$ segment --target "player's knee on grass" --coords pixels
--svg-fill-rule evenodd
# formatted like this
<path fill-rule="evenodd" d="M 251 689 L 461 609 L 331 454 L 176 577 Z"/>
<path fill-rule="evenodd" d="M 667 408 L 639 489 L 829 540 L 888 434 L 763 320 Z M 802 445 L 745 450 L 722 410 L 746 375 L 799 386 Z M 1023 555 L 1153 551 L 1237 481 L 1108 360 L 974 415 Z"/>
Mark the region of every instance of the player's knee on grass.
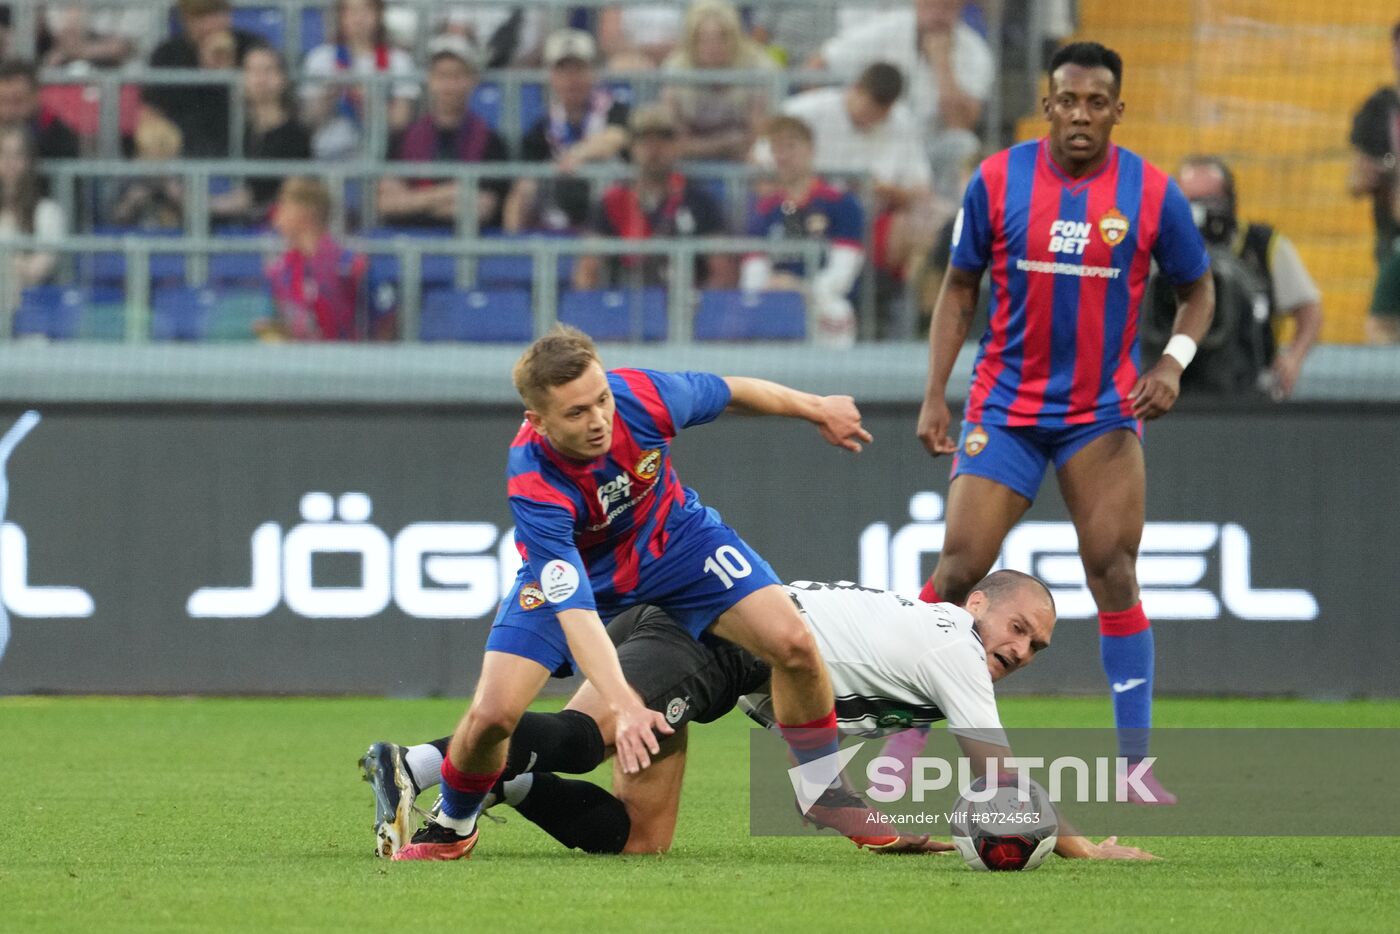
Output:
<path fill-rule="evenodd" d="M 673 841 L 678 812 L 681 786 L 685 768 L 688 730 L 684 727 L 661 742 L 661 752 L 647 769 L 628 775 L 614 768 L 614 791 L 625 806 L 630 822 L 628 837 L 622 852 L 626 854 L 656 854 L 668 852 Z"/>

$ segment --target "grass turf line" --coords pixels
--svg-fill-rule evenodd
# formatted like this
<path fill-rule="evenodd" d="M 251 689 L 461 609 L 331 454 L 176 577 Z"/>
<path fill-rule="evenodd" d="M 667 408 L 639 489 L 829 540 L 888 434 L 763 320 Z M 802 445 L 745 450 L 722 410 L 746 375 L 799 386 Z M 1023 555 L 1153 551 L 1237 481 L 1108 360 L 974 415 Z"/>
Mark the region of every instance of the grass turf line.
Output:
<path fill-rule="evenodd" d="M 1400 840 L 1385 838 L 1167 838 L 1143 842 L 1166 860 L 1148 865 L 1052 861 L 1031 874 L 986 875 L 968 872 L 955 856 L 883 857 L 857 851 L 844 840 L 751 838 L 747 831 L 747 721 L 738 715 L 692 731 L 689 770 L 675 849 L 664 857 L 599 858 L 566 851 L 506 808 L 507 825 L 485 824 L 479 854 L 467 864 L 390 864 L 371 858 L 372 805 L 353 762 L 371 740 L 419 741 L 442 734 L 462 712 L 461 700 L 13 698 L 0 698 L 0 820 L 0 931 L 316 931 L 361 928 L 424 930 L 443 925 L 475 931 L 619 930 L 862 931 L 982 925 L 1025 931 L 1162 930 L 1392 930 L 1400 925 L 1400 894 L 1393 882 Z M 1156 720 L 1173 726 L 1390 727 L 1400 724 L 1399 703 L 1161 699 Z M 1104 699 L 1012 698 L 1001 701 L 1007 726 L 1103 726 L 1109 717 Z"/>

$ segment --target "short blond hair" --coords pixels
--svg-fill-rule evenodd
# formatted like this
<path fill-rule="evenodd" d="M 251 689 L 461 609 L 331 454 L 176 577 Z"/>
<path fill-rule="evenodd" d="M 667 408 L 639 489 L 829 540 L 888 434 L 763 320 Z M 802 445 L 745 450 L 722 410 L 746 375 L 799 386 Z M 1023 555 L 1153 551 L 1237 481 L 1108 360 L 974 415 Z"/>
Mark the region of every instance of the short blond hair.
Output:
<path fill-rule="evenodd" d="M 512 376 L 517 393 L 530 410 L 539 411 L 543 408 L 549 390 L 570 383 L 582 376 L 593 363 L 603 366 L 596 346 L 590 337 L 579 329 L 558 323 L 550 332 L 538 339 L 523 353 L 514 366 Z"/>
<path fill-rule="evenodd" d="M 790 136 L 799 138 L 809 145 L 813 144 L 814 138 L 813 132 L 809 124 L 797 117 L 785 114 L 781 114 L 771 117 L 764 126 L 763 137 L 770 139 L 779 136 Z"/>
<path fill-rule="evenodd" d="M 329 224 L 332 209 L 330 192 L 320 180 L 309 177 L 294 177 L 286 180 L 279 190 L 278 200 L 292 203 L 307 208 L 323 227 Z"/>

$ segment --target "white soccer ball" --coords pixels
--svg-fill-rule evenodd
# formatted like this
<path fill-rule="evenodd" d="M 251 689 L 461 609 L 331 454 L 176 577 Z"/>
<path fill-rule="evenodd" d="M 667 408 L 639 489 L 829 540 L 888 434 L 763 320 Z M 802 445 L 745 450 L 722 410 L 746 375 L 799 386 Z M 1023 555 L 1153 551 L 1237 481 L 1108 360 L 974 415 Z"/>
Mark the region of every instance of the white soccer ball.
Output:
<path fill-rule="evenodd" d="M 954 843 L 969 867 L 981 871 L 1017 871 L 1035 869 L 1055 847 L 1058 833 L 1058 818 L 1046 792 L 1034 781 L 1029 782 L 1024 796 L 1020 792 L 1014 775 L 1003 774 L 997 777 L 997 785 L 988 801 L 972 801 L 966 796 L 960 797 L 950 817 Z M 968 790 L 971 795 L 982 797 L 986 779 L 977 779 Z"/>

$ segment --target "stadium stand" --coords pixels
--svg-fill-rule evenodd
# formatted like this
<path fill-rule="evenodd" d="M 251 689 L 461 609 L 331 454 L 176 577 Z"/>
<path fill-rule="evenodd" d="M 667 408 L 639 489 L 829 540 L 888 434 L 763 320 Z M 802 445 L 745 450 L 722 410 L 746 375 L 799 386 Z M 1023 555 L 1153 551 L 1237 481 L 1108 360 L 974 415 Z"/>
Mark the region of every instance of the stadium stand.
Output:
<path fill-rule="evenodd" d="M 1233 0 L 1137 9 L 1102 0 L 1078 3 L 1075 37 L 1092 37 L 1120 50 L 1128 65 L 1125 95 L 1130 111 L 1116 138 L 1169 170 L 1187 152 L 1218 152 L 1235 167 L 1240 193 L 1255 217 L 1289 231 L 1324 294 L 1326 343 L 1361 343 L 1375 275 L 1365 206 L 1345 198 L 1347 121 L 1357 102 L 1390 76 L 1382 34 L 1394 17 L 1393 3 L 1356 0 L 1330 5 Z M 77 131 L 81 157 L 67 166 L 51 159 L 41 168 L 57 200 L 86 247 L 64 246 L 55 286 L 68 302 L 27 297 L 13 312 L 12 332 L 51 339 L 253 339 L 244 314 L 208 311 L 261 289 L 268 251 L 257 248 L 266 231 L 213 224 L 209 202 L 252 168 L 243 160 L 152 162 L 141 172 L 179 178 L 184 188 L 183 222 L 166 251 L 145 242 L 165 232 L 101 226 L 114 191 L 141 175 L 124 157 L 139 114 L 138 89 L 161 85 L 230 88 L 233 151 L 243 132 L 236 71 L 148 69 L 138 57 L 122 70 L 43 70 L 41 101 Z M 398 312 L 401 340 L 522 340 L 549 320 L 576 320 L 607 340 L 808 340 L 812 334 L 799 294 L 705 293 L 684 268 L 664 286 L 573 294 L 569 277 L 576 255 L 621 254 L 621 244 L 584 240 L 505 239 L 478 227 L 465 193 L 451 237 L 383 226 L 373 183 L 394 172 L 376 155 L 318 168 L 341 197 L 331 226 L 339 239 L 366 253 L 375 307 Z M 855 74 L 808 69 L 800 56 L 779 68 L 734 59 L 743 68 L 676 67 L 680 55 L 665 69 L 597 72 L 614 98 L 639 105 L 676 98 L 704 100 L 705 88 L 746 88 L 776 111 L 793 91 L 848 83 Z M 1004 21 L 1002 3 L 971 4 L 961 16 L 999 58 L 998 76 L 978 129 L 983 152 L 1040 132 L 1040 117 L 1002 109 L 1039 91 L 1003 85 L 1036 71 L 1047 36 Z M 500 134 L 514 160 L 526 129 L 550 119 L 547 70 L 536 56 L 527 67 L 486 68 L 469 107 Z M 294 84 L 300 83 L 305 53 L 332 40 L 330 0 L 233 3 L 230 26 L 285 52 Z M 762 169 L 691 161 L 682 169 L 720 199 L 735 231 L 743 229 Z M 367 153 L 385 152 L 390 138 L 381 86 L 405 75 L 332 77 L 363 95 Z M 549 31 L 565 25 L 598 34 L 603 1 L 529 0 Z M 888 297 L 865 275 L 854 296 L 861 339 L 875 339 Z M 37 0 L 16 3 L 10 54 L 36 47 L 43 28 Z M 417 14 L 398 38 L 425 79 L 428 43 L 441 23 Z M 608 184 L 628 178 L 627 165 L 610 161 L 577 173 L 595 201 Z M 834 29 L 864 8 L 889 9 L 881 0 L 822 1 Z M 871 219 L 879 216 L 877 186 L 859 173 L 837 180 L 854 192 Z M 769 21 L 785 0 L 739 5 L 745 28 Z M 484 324 L 461 311 L 474 301 L 506 301 L 498 323 Z M 511 161 L 495 169 L 513 178 L 550 178 L 551 166 Z M 475 184 L 485 177 L 450 165 L 418 175 Z M 175 326 L 169 310 L 176 294 L 200 304 Z M 294 174 L 289 165 L 268 161 L 260 173 Z M 687 247 L 656 238 L 648 245 L 658 253 Z M 876 256 L 876 233 L 867 220 L 865 252 Z M 880 339 L 918 339 L 908 327 Z M 398 4 L 422 14 L 426 0 Z M 896 285 L 893 301 L 915 302 Z M 531 305 L 522 318 L 517 304 L 522 294 Z M 768 32 L 750 29 L 748 35 L 770 42 Z"/>

